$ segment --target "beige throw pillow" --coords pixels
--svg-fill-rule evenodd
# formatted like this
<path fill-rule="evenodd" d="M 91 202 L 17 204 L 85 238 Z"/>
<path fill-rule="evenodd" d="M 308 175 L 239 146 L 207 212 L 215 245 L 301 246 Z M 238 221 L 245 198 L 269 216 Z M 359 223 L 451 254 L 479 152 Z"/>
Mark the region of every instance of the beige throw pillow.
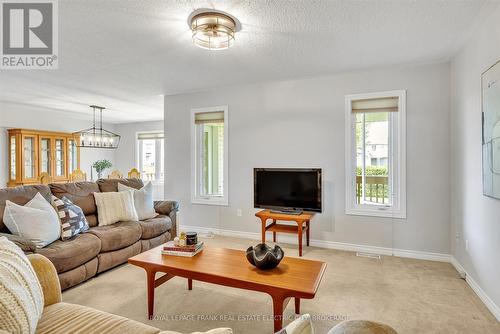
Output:
<path fill-rule="evenodd" d="M 116 192 L 94 193 L 95 202 L 97 207 L 98 217 L 98 225 L 101 226 L 110 225 L 120 221 L 137 221 L 138 219 L 137 213 L 134 206 L 133 195 L 132 191 L 125 191 L 121 192 Z"/>
<path fill-rule="evenodd" d="M 43 292 L 35 272 L 28 259 L 21 249 L 4 237 L 0 237 L 0 332 L 15 333 L 35 333 L 37 324 L 42 315 L 44 304 Z"/>
<path fill-rule="evenodd" d="M 118 191 L 125 191 L 129 190 L 133 192 L 134 200 L 134 206 L 138 215 L 139 220 L 144 220 L 154 218 L 158 215 L 154 209 L 153 192 L 153 183 L 149 182 L 140 189 L 140 190 L 126 186 L 118 182 Z"/>

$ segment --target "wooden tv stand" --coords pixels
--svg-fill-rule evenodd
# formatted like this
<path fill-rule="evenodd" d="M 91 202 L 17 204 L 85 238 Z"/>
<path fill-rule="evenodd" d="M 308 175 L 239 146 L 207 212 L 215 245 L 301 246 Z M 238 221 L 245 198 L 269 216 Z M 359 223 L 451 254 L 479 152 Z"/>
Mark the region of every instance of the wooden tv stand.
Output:
<path fill-rule="evenodd" d="M 266 235 L 267 231 L 273 231 L 273 242 L 276 242 L 276 233 L 279 232 L 297 234 L 298 236 L 299 256 L 302 256 L 303 233 L 306 232 L 306 245 L 309 246 L 310 236 L 310 222 L 314 215 L 314 213 L 303 213 L 299 215 L 294 214 L 278 213 L 271 212 L 270 210 L 263 210 L 256 213 L 255 216 L 261 219 L 262 229 L 262 243 L 265 243 Z M 282 224 L 278 224 L 277 221 L 287 221 L 296 222 L 298 226 L 294 226 Z M 272 220 L 271 224 L 267 225 L 267 220 Z"/>

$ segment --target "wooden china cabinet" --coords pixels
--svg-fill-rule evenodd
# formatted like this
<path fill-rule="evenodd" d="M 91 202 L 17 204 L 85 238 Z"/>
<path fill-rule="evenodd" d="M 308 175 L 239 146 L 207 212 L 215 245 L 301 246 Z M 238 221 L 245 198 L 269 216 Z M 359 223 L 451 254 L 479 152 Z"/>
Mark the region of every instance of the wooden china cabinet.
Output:
<path fill-rule="evenodd" d="M 39 183 L 39 175 L 42 173 L 48 173 L 52 178 L 54 182 L 68 182 L 70 173 L 74 170 L 80 168 L 80 155 L 79 149 L 76 145 L 76 137 L 70 133 L 53 132 L 23 129 L 8 129 L 9 178 L 8 185 L 10 187 L 21 185 L 32 184 Z"/>

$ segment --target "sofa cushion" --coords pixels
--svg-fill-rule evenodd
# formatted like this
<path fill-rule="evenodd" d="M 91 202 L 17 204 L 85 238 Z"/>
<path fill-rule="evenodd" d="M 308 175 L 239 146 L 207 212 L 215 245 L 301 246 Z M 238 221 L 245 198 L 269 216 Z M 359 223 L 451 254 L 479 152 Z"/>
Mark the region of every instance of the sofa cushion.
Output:
<path fill-rule="evenodd" d="M 77 182 L 73 183 L 54 183 L 49 185 L 53 195 L 59 198 L 63 198 L 65 196 L 72 202 L 76 205 L 81 208 L 85 215 L 93 215 L 97 213 L 97 209 L 96 207 L 93 193 L 100 192 L 99 188 L 96 183 L 92 182 Z"/>
<path fill-rule="evenodd" d="M 98 226 L 98 218 L 96 214 L 92 214 L 90 215 L 86 215 L 85 217 L 89 225 L 89 227 L 93 227 Z"/>
<path fill-rule="evenodd" d="M 36 253 L 42 254 L 50 260 L 56 268 L 58 273 L 62 273 L 77 267 L 87 262 L 98 255 L 101 249 L 101 242 L 96 236 L 89 233 L 82 233 L 84 234 L 79 234 L 73 239 L 65 241 L 58 240 L 51 244 L 41 249 L 37 249 Z"/>
<path fill-rule="evenodd" d="M 134 221 L 128 221 L 126 222 L 120 222 L 110 225 L 93 227 L 89 229 L 89 233 L 93 234 L 99 238 L 101 242 L 101 252 L 106 252 L 121 249 L 131 245 L 140 240 L 142 232 L 140 224 Z"/>
<path fill-rule="evenodd" d="M 59 273 L 58 276 L 61 288 L 61 290 L 65 290 L 76 285 L 85 281 L 91 278 L 97 274 L 98 262 L 98 257 L 94 257 L 94 258 L 84 264 L 63 273 Z"/>
<path fill-rule="evenodd" d="M 0 232 L 8 232 L 8 231 L 3 222 L 3 218 L 5 206 L 7 200 L 19 205 L 24 205 L 30 201 L 38 192 L 48 201 L 50 201 L 51 195 L 50 188 L 45 185 L 33 185 L 31 186 L 21 186 L 10 188 L 0 189 Z"/>
<path fill-rule="evenodd" d="M 140 179 L 100 179 L 96 182 L 101 192 L 117 192 L 118 190 L 118 183 L 120 183 L 126 186 L 137 189 L 141 189 L 144 185 L 142 180 Z"/>
<path fill-rule="evenodd" d="M 70 304 L 61 302 L 46 307 L 38 324 L 36 333 L 41 334 L 45 333 L 58 334 L 76 333 L 97 334 L 105 333 L 110 334 L 121 334 L 125 333 L 144 334 L 155 334 L 160 332 L 159 329 L 146 325 L 136 321 L 80 305 Z"/>
<path fill-rule="evenodd" d="M 171 229 L 172 225 L 172 222 L 169 216 L 159 215 L 157 217 L 144 220 L 145 221 L 139 221 L 142 231 L 142 239 L 150 239 L 158 236 Z"/>
<path fill-rule="evenodd" d="M 141 241 L 137 241 L 137 242 L 127 247 L 118 250 L 100 253 L 97 258 L 98 259 L 98 263 L 97 274 L 107 270 L 127 262 L 129 258 L 130 258 L 141 253 Z"/>
<path fill-rule="evenodd" d="M 154 238 L 148 239 L 141 239 L 141 252 L 144 252 L 148 250 L 163 244 L 171 240 L 171 235 L 169 232 L 165 232 L 165 233 L 158 236 Z"/>

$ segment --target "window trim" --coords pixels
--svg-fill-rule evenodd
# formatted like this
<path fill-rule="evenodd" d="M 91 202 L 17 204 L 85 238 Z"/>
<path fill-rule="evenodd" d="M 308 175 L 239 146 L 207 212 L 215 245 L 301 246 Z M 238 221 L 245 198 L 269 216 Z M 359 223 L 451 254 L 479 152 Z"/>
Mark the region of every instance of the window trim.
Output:
<path fill-rule="evenodd" d="M 228 105 L 223 105 L 219 106 L 200 108 L 191 109 L 190 125 L 191 129 L 191 203 L 198 204 L 224 206 L 228 206 L 229 202 L 228 183 L 229 185 L 228 170 L 228 153 L 229 149 L 228 144 Z M 200 186 L 199 182 L 200 178 L 198 171 L 197 166 L 199 160 L 197 156 L 197 137 L 195 119 L 195 115 L 198 113 L 215 112 L 223 110 L 224 116 L 224 138 L 223 143 L 224 147 L 223 158 L 223 196 L 204 196 L 200 195 Z"/>
<path fill-rule="evenodd" d="M 395 90 L 389 91 L 359 94 L 345 95 L 345 187 L 345 199 L 346 203 L 345 212 L 348 215 L 355 215 L 406 219 L 407 215 L 406 208 L 406 100 L 406 90 Z M 398 103 L 397 122 L 392 124 L 390 128 L 390 141 L 397 144 L 395 148 L 393 144 L 389 156 L 389 160 L 390 170 L 392 170 L 391 193 L 393 204 L 392 206 L 359 204 L 356 201 L 356 195 L 355 191 L 356 183 L 356 175 L 355 118 L 352 112 L 352 100 L 371 99 L 389 97 L 397 97 L 399 98 Z"/>

